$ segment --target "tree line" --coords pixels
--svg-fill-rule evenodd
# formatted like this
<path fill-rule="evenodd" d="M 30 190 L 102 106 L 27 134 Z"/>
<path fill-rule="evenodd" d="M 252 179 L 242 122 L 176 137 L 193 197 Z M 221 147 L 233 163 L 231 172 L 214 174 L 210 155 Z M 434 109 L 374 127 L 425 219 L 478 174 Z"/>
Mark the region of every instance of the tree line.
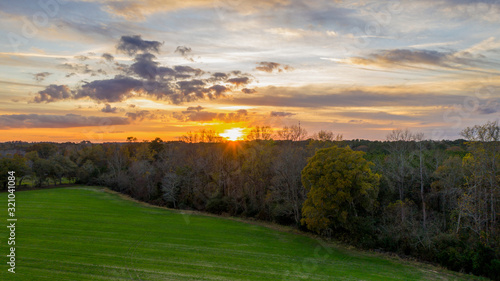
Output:
<path fill-rule="evenodd" d="M 405 130 L 393 130 L 385 141 L 343 140 L 341 135 L 323 130 L 306 140 L 307 132 L 299 126 L 286 127 L 274 133 L 269 127 L 253 127 L 246 141 L 226 142 L 215 131 L 205 130 L 188 133 L 175 142 L 164 142 L 160 138 L 141 142 L 131 136 L 125 143 L 93 144 L 89 142 L 75 143 L 2 143 L 0 149 L 19 152 L 0 157 L 0 181 L 5 189 L 7 170 L 14 170 L 21 188 L 26 185 L 38 187 L 71 183 L 105 186 L 149 203 L 173 208 L 198 210 L 224 215 L 247 217 L 289 225 L 324 236 L 342 240 L 365 248 L 393 252 L 441 264 L 453 270 L 487 276 L 494 279 L 500 277 L 500 231 L 498 222 L 500 190 L 500 129 L 497 121 L 464 129 L 462 133 L 464 139 L 452 141 L 427 141 L 424 135 Z"/>

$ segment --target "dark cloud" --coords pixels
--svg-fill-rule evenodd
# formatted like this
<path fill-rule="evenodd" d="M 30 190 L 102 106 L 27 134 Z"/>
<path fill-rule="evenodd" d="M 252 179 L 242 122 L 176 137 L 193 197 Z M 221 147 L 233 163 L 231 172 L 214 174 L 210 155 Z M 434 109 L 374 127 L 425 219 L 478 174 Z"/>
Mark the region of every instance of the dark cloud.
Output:
<path fill-rule="evenodd" d="M 187 111 L 196 111 L 198 112 L 206 108 L 203 107 L 198 105 L 199 106 L 193 107 L 189 107 L 188 106 Z"/>
<path fill-rule="evenodd" d="M 160 63 L 153 61 L 156 57 L 153 55 L 149 53 L 146 53 L 142 54 L 138 54 L 135 58 L 135 63 L 130 66 L 130 70 L 134 73 L 138 75 L 139 77 L 147 79 L 155 79 L 158 73 L 158 64 Z"/>
<path fill-rule="evenodd" d="M 107 73 L 103 70 L 102 69 L 94 70 L 89 67 L 89 64 L 69 63 L 65 63 L 58 66 L 62 68 L 71 71 L 70 73 L 66 75 L 66 77 L 70 77 L 77 74 L 88 74 L 92 76 L 102 75 L 106 75 Z"/>
<path fill-rule="evenodd" d="M 109 104 L 105 104 L 105 107 L 101 109 L 102 112 L 107 113 L 115 113 L 119 110 L 118 109 L 117 107 L 113 107 Z"/>
<path fill-rule="evenodd" d="M 82 98 L 87 97 L 98 101 L 115 102 L 122 101 L 129 98 L 134 94 L 149 96 L 158 99 L 169 100 L 175 104 L 207 98 L 211 99 L 223 97 L 230 89 L 222 85 L 212 85 L 202 79 L 197 79 L 177 81 L 163 81 L 151 80 L 142 80 L 126 76 L 116 76 L 115 78 L 103 80 L 95 80 L 89 83 L 82 85 L 76 92 L 75 98 Z"/>
<path fill-rule="evenodd" d="M 272 111 L 270 114 L 271 117 L 289 117 L 295 115 L 296 115 L 296 114 L 288 112 L 282 112 Z"/>
<path fill-rule="evenodd" d="M 183 57 L 188 60 L 194 62 L 194 60 L 192 56 L 189 54 L 193 51 L 192 50 L 190 47 L 184 46 L 178 46 L 174 52 L 174 53 L 178 53 Z"/>
<path fill-rule="evenodd" d="M 125 125 L 130 123 L 129 119 L 121 117 L 109 117 L 83 116 L 74 114 L 58 115 L 21 114 L 17 114 L 13 115 L 0 115 L 0 128 L 4 129 L 15 128 L 68 128 L 75 127 L 98 126 L 121 125 Z"/>
<path fill-rule="evenodd" d="M 211 77 L 214 81 L 218 81 L 225 80 L 228 78 L 228 74 L 220 72 L 217 72 L 211 75 L 213 76 Z"/>
<path fill-rule="evenodd" d="M 204 70 L 203 72 L 202 70 L 197 68 L 193 68 L 189 66 L 175 66 L 174 68 L 176 72 L 183 73 L 189 73 L 193 74 L 197 76 L 204 74 Z"/>
<path fill-rule="evenodd" d="M 159 67 L 155 70 L 157 71 L 157 75 L 161 78 L 168 76 L 174 76 L 177 78 L 179 78 L 178 74 L 172 68 L 166 67 Z M 189 75 L 185 77 L 187 78 L 191 77 Z"/>
<path fill-rule="evenodd" d="M 146 41 L 137 36 L 122 36 L 117 48 L 130 54 L 135 54 L 134 62 L 130 65 L 114 62 L 113 67 L 122 74 L 109 79 L 95 80 L 89 82 L 83 81 L 83 85 L 72 91 L 65 85 L 66 93 L 60 89 L 50 88 L 39 92 L 34 102 L 50 102 L 68 98 L 80 99 L 84 98 L 111 103 L 125 100 L 135 95 L 169 101 L 175 104 L 195 101 L 199 99 L 212 99 L 224 97 L 229 92 L 239 90 L 243 86 L 251 82 L 251 75 L 243 74 L 239 71 L 233 71 L 226 73 L 218 72 L 211 74 L 200 69 L 189 66 L 178 65 L 171 67 L 163 66 L 156 60 L 156 56 L 148 51 L 157 51 L 161 44 L 156 41 Z M 59 66 L 72 72 L 65 76 L 69 77 L 79 74 L 89 74 L 93 76 L 100 74 L 107 74 L 102 70 L 92 70 L 88 64 L 74 63 L 65 63 Z M 112 55 L 105 53 L 101 57 L 108 61 L 113 61 Z M 181 48 L 179 52 L 188 52 L 188 50 Z M 253 92 L 249 88 L 245 92 Z M 231 84 L 230 88 L 227 84 Z"/>
<path fill-rule="evenodd" d="M 293 69 L 291 66 L 274 62 L 269 62 L 263 61 L 265 62 L 258 62 L 257 65 L 260 65 L 254 69 L 265 72 L 272 73 L 273 71 L 280 72 L 288 71 Z"/>
<path fill-rule="evenodd" d="M 39 73 L 33 74 L 35 80 L 39 82 L 43 81 L 46 77 L 50 76 L 53 73 L 47 72 L 41 72 Z"/>
<path fill-rule="evenodd" d="M 415 65 L 427 65 L 451 68 L 457 68 L 457 66 L 462 65 L 472 66 L 477 64 L 486 63 L 480 61 L 481 57 L 480 55 L 473 55 L 467 52 L 443 52 L 432 50 L 420 50 L 398 49 L 391 50 L 384 50 L 372 53 L 365 57 L 356 57 L 350 58 L 350 62 L 354 64 L 367 65 L 375 65 L 389 67 L 403 67 Z"/>
<path fill-rule="evenodd" d="M 140 52 L 154 52 L 159 53 L 159 49 L 163 43 L 156 41 L 151 41 L 143 40 L 140 35 L 135 35 L 131 36 L 122 36 L 117 46 L 117 50 L 125 53 L 131 56 L 136 54 Z"/>
<path fill-rule="evenodd" d="M 225 93 L 229 91 L 230 91 L 230 89 L 222 85 L 215 85 L 208 88 L 209 92 L 209 98 L 218 98 L 224 96 Z"/>
<path fill-rule="evenodd" d="M 174 113 L 172 116 L 178 120 L 185 122 L 191 121 L 192 122 L 204 122 L 219 121 L 228 123 L 245 121 L 248 114 L 247 110 L 239 110 L 234 112 L 226 113 L 222 113 L 210 112 L 198 110 L 188 110 L 191 108 L 187 108 L 189 109 L 180 113 Z"/>
<path fill-rule="evenodd" d="M 244 87 L 241 91 L 246 94 L 250 94 L 258 92 L 254 89 L 246 88 L 245 89 Z"/>
<path fill-rule="evenodd" d="M 179 86 L 181 90 L 182 89 L 188 93 L 191 91 L 195 91 L 202 88 L 202 87 L 206 85 L 206 82 L 202 80 L 198 79 L 192 79 L 194 80 L 178 81 L 177 84 Z"/>
<path fill-rule="evenodd" d="M 176 53 L 180 53 L 183 57 L 184 56 L 192 51 L 192 49 L 188 47 L 184 46 L 178 46 L 175 51 Z"/>
<path fill-rule="evenodd" d="M 95 80 L 91 82 L 84 85 L 77 91 L 76 98 L 81 98 L 88 97 L 95 100 L 111 102 L 116 102 L 121 101 L 131 96 L 133 90 L 139 91 L 142 89 L 143 83 L 142 81 L 133 78 L 121 76 L 117 76 L 113 79 L 99 80 Z"/>
<path fill-rule="evenodd" d="M 478 105 L 477 109 L 476 111 L 481 114 L 489 114 L 500 113 L 500 102 L 491 100 L 490 100 L 483 104 Z"/>
<path fill-rule="evenodd" d="M 199 99 L 205 98 L 208 91 L 205 87 L 206 83 L 205 81 L 197 79 L 192 79 L 194 80 L 190 80 L 180 81 L 176 82 L 176 88 L 177 94 L 173 98 L 173 102 L 177 104 L 183 101 L 193 101 Z"/>
<path fill-rule="evenodd" d="M 251 81 L 249 77 L 239 77 L 235 78 L 231 78 L 226 81 L 237 86 L 243 86 L 247 84 Z"/>
<path fill-rule="evenodd" d="M 338 115 L 351 118 L 357 118 L 361 120 L 393 120 L 402 121 L 415 120 L 415 118 L 411 116 L 405 115 L 398 115 L 380 111 L 381 112 L 368 112 L 348 111 L 350 112 L 345 112 L 335 113 Z"/>
<path fill-rule="evenodd" d="M 140 110 L 142 111 L 132 112 L 127 112 L 126 115 L 130 120 L 137 121 L 141 121 L 145 119 L 152 119 L 156 116 L 147 110 Z"/>
<path fill-rule="evenodd" d="M 124 67 L 125 72 L 132 73 L 137 75 L 142 78 L 150 80 L 154 80 L 158 77 L 162 79 L 175 77 L 177 79 L 186 79 L 191 78 L 192 75 L 197 76 L 203 75 L 205 73 L 201 69 L 195 68 L 188 66 L 174 66 L 174 68 L 167 67 L 163 66 L 159 66 L 159 62 L 155 61 L 156 57 L 150 53 L 142 53 L 144 54 L 139 54 L 135 57 L 134 62 L 130 67 Z"/>
<path fill-rule="evenodd" d="M 294 107 L 302 108 L 345 107 L 357 106 L 362 107 L 391 106 L 411 106 L 415 107 L 426 106 L 449 106 L 455 104 L 461 104 L 466 99 L 468 95 L 448 94 L 435 93 L 430 90 L 416 89 L 405 87 L 396 88 L 392 87 L 388 88 L 383 87 L 352 89 L 321 87 L 312 85 L 301 87 L 272 87 L 259 88 L 260 96 L 252 95 L 239 96 L 225 102 L 231 104 L 254 106 Z M 280 96 L 275 94 L 280 92 Z"/>
<path fill-rule="evenodd" d="M 416 50 L 398 49 L 393 50 L 386 50 L 375 53 L 370 54 L 367 58 L 359 58 L 361 57 L 352 58 L 351 61 L 358 64 L 399 64 L 403 63 L 414 64 L 418 64 L 441 65 L 447 62 L 449 57 L 453 54 L 449 53 L 445 53 L 432 50 Z"/>
<path fill-rule="evenodd" d="M 103 53 L 101 57 L 105 60 L 109 62 L 115 61 L 114 60 L 114 56 L 108 53 Z"/>
<path fill-rule="evenodd" d="M 45 89 L 38 92 L 32 101 L 32 102 L 39 103 L 43 102 L 48 103 L 71 98 L 73 96 L 74 92 L 70 90 L 69 86 L 63 85 L 58 85 L 52 84 L 48 86 Z"/>

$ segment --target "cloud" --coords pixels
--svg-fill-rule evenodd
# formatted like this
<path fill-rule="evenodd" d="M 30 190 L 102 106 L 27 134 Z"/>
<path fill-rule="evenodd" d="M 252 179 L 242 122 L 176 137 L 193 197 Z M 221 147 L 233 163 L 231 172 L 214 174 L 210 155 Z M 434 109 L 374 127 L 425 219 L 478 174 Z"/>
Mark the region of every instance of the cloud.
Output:
<path fill-rule="evenodd" d="M 423 5 L 431 3 L 435 8 L 441 8 L 441 12 L 444 17 L 459 18 L 465 21 L 477 20 L 481 21 L 492 22 L 498 22 L 498 13 L 500 10 L 500 3 L 496 0 L 429 0 L 425 0 L 427 1 L 422 1 Z"/>
<path fill-rule="evenodd" d="M 111 14 L 123 17 L 128 20 L 133 21 L 140 21 L 145 20 L 148 15 L 173 11 L 184 9 L 194 8 L 198 9 L 203 8 L 208 8 L 214 10 L 221 18 L 226 13 L 236 11 L 245 14 L 269 9 L 277 5 L 283 5 L 288 3 L 288 0 L 256 0 L 252 1 L 202 0 L 194 0 L 190 1 L 180 0 L 172 0 L 165 4 L 165 2 L 156 0 L 133 0 L 131 1 L 108 1 L 104 6 L 104 10 Z"/>
<path fill-rule="evenodd" d="M 74 114 L 58 115 L 21 114 L 15 114 L 11 115 L 0 115 L 0 129 L 21 128 L 66 128 L 77 127 L 98 126 L 121 125 L 125 125 L 130 123 L 129 119 L 121 117 L 109 117 L 83 116 Z"/>
<path fill-rule="evenodd" d="M 192 50 L 190 47 L 184 46 L 178 46 L 174 52 L 174 53 L 178 53 L 182 55 L 181 56 L 190 61 L 194 62 L 194 60 L 190 54 Z"/>
<path fill-rule="evenodd" d="M 200 79 L 194 79 L 192 80 L 188 80 L 180 81 L 176 82 L 177 89 L 185 96 L 195 95 L 201 98 L 203 97 L 206 90 L 205 88 L 206 82 Z"/>
<path fill-rule="evenodd" d="M 461 54 L 462 54 L 466 56 L 470 56 L 471 54 L 475 54 L 480 55 L 481 53 L 488 52 L 496 52 L 500 51 L 500 41 L 495 39 L 495 37 L 490 37 L 486 39 L 462 51 L 456 53 Z"/>
<path fill-rule="evenodd" d="M 74 56 L 74 58 L 81 61 L 85 61 L 89 59 L 89 57 L 82 55 L 76 55 L 78 56 Z"/>
<path fill-rule="evenodd" d="M 296 115 L 296 114 L 288 112 L 282 112 L 272 111 L 270 114 L 271 117 L 290 117 L 294 115 Z"/>
<path fill-rule="evenodd" d="M 274 71 L 281 72 L 288 71 L 293 69 L 291 66 L 274 62 L 270 62 L 264 61 L 263 62 L 259 62 L 256 64 L 260 65 L 255 68 L 255 69 L 259 71 L 268 72 L 266 73 L 271 73 Z"/>
<path fill-rule="evenodd" d="M 103 53 L 101 57 L 105 60 L 109 62 L 115 61 L 114 60 L 114 56 L 108 53 Z"/>
<path fill-rule="evenodd" d="M 179 53 L 183 56 L 184 56 L 191 52 L 193 50 L 189 47 L 183 46 L 178 46 L 175 51 L 175 53 Z"/>
<path fill-rule="evenodd" d="M 89 64 L 69 63 L 65 63 L 58 66 L 62 68 L 71 71 L 71 72 L 66 75 L 66 77 L 70 77 L 76 75 L 77 73 L 80 74 L 90 74 L 90 76 L 106 75 L 107 73 L 103 70 L 102 69 L 94 70 L 90 68 Z"/>
<path fill-rule="evenodd" d="M 143 83 L 142 81 L 133 78 L 121 76 L 117 76 L 113 79 L 99 80 L 95 80 L 82 86 L 77 92 L 75 98 L 81 98 L 88 97 L 95 100 L 111 102 L 116 102 L 124 100 L 133 95 L 132 91 L 139 91 L 142 89 Z"/>
<path fill-rule="evenodd" d="M 234 112 L 225 113 L 221 113 L 202 111 L 202 107 L 199 106 L 195 108 L 191 107 L 188 107 L 187 110 L 179 113 L 175 113 L 172 115 L 174 118 L 183 122 L 199 122 L 201 123 L 217 121 L 228 123 L 238 122 L 245 121 L 248 114 L 247 110 L 242 109 Z"/>
<path fill-rule="evenodd" d="M 279 27 L 277 28 L 270 28 L 265 30 L 265 32 L 272 34 L 281 36 L 285 38 L 286 39 L 300 39 L 308 35 L 311 35 L 311 33 L 315 33 L 308 30 L 287 28 Z"/>
<path fill-rule="evenodd" d="M 144 41 L 139 37 L 122 36 L 118 48 L 135 55 L 134 62 L 130 65 L 115 62 L 112 66 L 123 74 L 108 79 L 94 80 L 90 82 L 82 81 L 84 83 L 72 91 L 66 86 L 53 85 L 49 88 L 39 92 L 33 101 L 38 102 L 50 102 L 70 98 L 76 99 L 89 98 L 96 101 L 109 103 L 122 101 L 136 95 L 159 100 L 167 100 L 175 104 L 179 104 L 183 102 L 190 102 L 200 99 L 214 99 L 224 97 L 229 92 L 238 90 L 242 87 L 251 82 L 251 76 L 236 70 L 225 73 L 219 72 L 211 73 L 195 67 L 180 65 L 169 67 L 163 66 L 156 60 L 156 56 L 148 51 L 158 49 L 158 41 Z M 96 75 L 97 74 L 107 74 L 101 69 L 96 71 L 91 69 L 88 64 L 70 63 L 64 63 L 60 67 L 73 71 L 66 76 L 71 77 L 77 73 Z M 113 61 L 113 56 L 106 53 L 101 56 L 107 60 Z M 247 88 L 246 92 L 253 92 Z"/>
<path fill-rule="evenodd" d="M 223 97 L 226 93 L 232 90 L 224 85 L 211 85 L 207 79 L 196 79 L 176 81 L 167 81 L 155 80 L 152 75 L 149 80 L 143 80 L 121 75 L 111 79 L 97 80 L 84 84 L 78 89 L 73 97 L 78 99 L 87 97 L 94 100 L 109 102 L 116 102 L 125 100 L 135 95 L 148 96 L 152 98 L 163 100 L 169 100 L 176 105 L 183 102 L 188 102 L 206 98 L 213 99 Z"/>
<path fill-rule="evenodd" d="M 130 70 L 134 73 L 138 75 L 139 77 L 147 79 L 155 79 L 158 73 L 158 69 L 157 65 L 160 63 L 153 61 L 156 57 L 153 55 L 149 53 L 145 53 L 143 54 L 138 54 L 135 58 L 135 63 L 130 66 Z"/>
<path fill-rule="evenodd" d="M 356 118 L 359 120 L 393 120 L 402 121 L 415 120 L 415 118 L 411 116 L 405 115 L 401 115 L 393 114 L 381 111 L 377 112 L 366 112 L 354 111 L 351 111 L 347 112 L 337 112 L 334 114 L 339 115 L 345 117 L 352 118 Z"/>
<path fill-rule="evenodd" d="M 239 77 L 235 78 L 231 78 L 226 81 L 237 86 L 243 86 L 249 83 L 250 83 L 251 79 L 248 77 Z"/>
<path fill-rule="evenodd" d="M 254 89 L 246 88 L 243 88 L 241 91 L 246 94 L 252 94 L 258 92 Z"/>
<path fill-rule="evenodd" d="M 350 61 L 355 64 L 371 65 L 372 64 L 385 66 L 407 64 L 424 64 L 440 66 L 450 66 L 447 64 L 451 61 L 452 53 L 448 53 L 430 50 L 419 50 L 397 49 L 392 50 L 386 50 L 370 54 L 367 58 L 357 57 L 350 58 Z"/>
<path fill-rule="evenodd" d="M 39 72 L 41 73 L 37 73 L 33 75 L 35 80 L 39 82 L 45 81 L 44 80 L 44 79 L 52 74 L 53 73 L 47 72 Z"/>
<path fill-rule="evenodd" d="M 126 115 L 130 120 L 137 121 L 141 121 L 145 119 L 152 119 L 156 117 L 156 115 L 152 114 L 150 111 L 146 110 L 140 110 L 142 111 L 131 112 L 127 112 Z"/>
<path fill-rule="evenodd" d="M 202 70 L 197 68 L 193 68 L 189 66 L 175 66 L 174 68 L 176 72 L 181 73 L 188 73 L 193 74 L 197 76 L 204 74 L 204 70 L 203 72 Z"/>
<path fill-rule="evenodd" d="M 52 84 L 48 86 L 45 89 L 38 92 L 32 101 L 32 102 L 39 103 L 44 102 L 46 103 L 58 101 L 71 98 L 73 96 L 74 92 L 70 90 L 69 86 L 63 85 L 58 85 Z"/>
<path fill-rule="evenodd" d="M 222 100 L 221 103 L 240 105 L 255 106 L 286 107 L 309 108 L 346 107 L 409 106 L 415 107 L 440 106 L 448 106 L 456 104 L 461 104 L 470 95 L 468 91 L 461 94 L 454 94 L 450 93 L 444 94 L 433 92 L 433 88 L 413 87 L 408 86 L 339 88 L 313 85 L 308 85 L 301 87 L 276 87 L 272 86 L 259 88 L 260 95 L 254 95 L 236 96 L 230 100 Z"/>
<path fill-rule="evenodd" d="M 189 107 L 188 106 L 187 111 L 196 111 L 198 112 L 206 108 L 203 107 L 198 105 L 199 106 L 193 107 Z"/>
<path fill-rule="evenodd" d="M 230 89 L 222 85 L 215 85 L 208 88 L 210 96 L 210 98 L 218 98 L 224 96 L 225 93 L 230 91 Z"/>
<path fill-rule="evenodd" d="M 500 102 L 491 100 L 490 100 L 483 104 L 478 105 L 477 109 L 476 111 L 481 114 L 487 115 L 488 114 L 500 113 Z"/>
<path fill-rule="evenodd" d="M 119 110 L 118 109 L 117 107 L 111 107 L 111 105 L 109 104 L 105 104 L 105 107 L 101 109 L 102 112 L 107 113 L 115 113 Z"/>
<path fill-rule="evenodd" d="M 158 77 L 161 78 L 168 77 L 185 78 L 189 78 L 191 75 L 185 75 L 180 77 L 181 74 L 190 72 L 197 73 L 204 73 L 199 69 L 194 69 L 190 67 L 176 66 L 177 70 L 167 67 L 159 66 L 158 62 L 153 60 L 157 58 L 152 54 L 146 53 L 136 55 L 134 62 L 130 67 L 126 66 L 122 66 L 122 71 L 129 73 L 133 73 L 137 75 L 142 78 L 150 80 L 154 80 Z"/>
<path fill-rule="evenodd" d="M 133 35 L 131 36 L 121 36 L 120 40 L 117 46 L 117 50 L 125 53 L 131 56 L 136 54 L 140 52 L 154 52 L 159 53 L 159 49 L 163 43 L 156 41 L 151 41 L 143 40 L 140 35 Z"/>
<path fill-rule="evenodd" d="M 478 48 L 469 49 L 457 52 L 446 51 L 446 52 L 431 50 L 425 50 L 395 49 L 378 51 L 370 54 L 364 57 L 353 57 L 347 60 L 352 64 L 365 65 L 374 65 L 382 67 L 404 67 L 421 66 L 423 65 L 466 70 L 462 67 L 467 66 L 486 65 L 490 63 L 483 60 L 485 56 L 476 52 L 481 46 L 476 47 Z"/>
<path fill-rule="evenodd" d="M 217 73 L 213 73 L 211 79 L 214 81 L 223 81 L 227 79 L 228 78 L 228 74 L 220 72 L 215 72 Z"/>

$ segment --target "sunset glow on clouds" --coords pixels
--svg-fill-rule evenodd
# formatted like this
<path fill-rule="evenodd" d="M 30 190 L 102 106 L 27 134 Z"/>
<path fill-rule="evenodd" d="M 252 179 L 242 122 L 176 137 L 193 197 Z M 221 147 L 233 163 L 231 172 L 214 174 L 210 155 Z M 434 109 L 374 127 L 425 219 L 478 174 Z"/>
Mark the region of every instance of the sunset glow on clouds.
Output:
<path fill-rule="evenodd" d="M 348 138 L 382 139 L 394 128 L 408 128 L 426 133 L 427 138 L 454 139 L 464 127 L 498 119 L 500 115 L 500 4 L 495 1 L 440 0 L 436 1 L 220 1 L 69 1 L 43 0 L 39 1 L 5 1 L 0 4 L 0 119 L 1 141 L 17 140 L 36 141 L 123 141 L 130 135 L 140 140 L 160 137 L 165 140 L 174 140 L 186 132 L 209 128 L 221 132 L 240 132 L 249 127 L 266 125 L 276 128 L 300 123 L 311 135 L 320 130 L 331 130 Z"/>

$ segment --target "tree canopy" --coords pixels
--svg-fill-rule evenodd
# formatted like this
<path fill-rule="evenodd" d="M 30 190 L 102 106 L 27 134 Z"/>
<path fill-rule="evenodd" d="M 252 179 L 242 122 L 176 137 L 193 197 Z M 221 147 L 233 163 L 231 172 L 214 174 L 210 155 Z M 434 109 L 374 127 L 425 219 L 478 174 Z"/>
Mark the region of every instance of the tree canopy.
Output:
<path fill-rule="evenodd" d="M 307 198 L 303 205 L 301 222 L 306 225 L 308 229 L 321 233 L 326 230 L 333 228 L 340 228 L 349 229 L 349 219 L 371 210 L 376 201 L 380 176 L 372 172 L 369 167 L 373 164 L 363 158 L 364 153 L 352 150 L 348 147 L 333 147 L 318 150 L 309 160 L 307 165 L 302 172 L 302 183 L 307 191 Z"/>

